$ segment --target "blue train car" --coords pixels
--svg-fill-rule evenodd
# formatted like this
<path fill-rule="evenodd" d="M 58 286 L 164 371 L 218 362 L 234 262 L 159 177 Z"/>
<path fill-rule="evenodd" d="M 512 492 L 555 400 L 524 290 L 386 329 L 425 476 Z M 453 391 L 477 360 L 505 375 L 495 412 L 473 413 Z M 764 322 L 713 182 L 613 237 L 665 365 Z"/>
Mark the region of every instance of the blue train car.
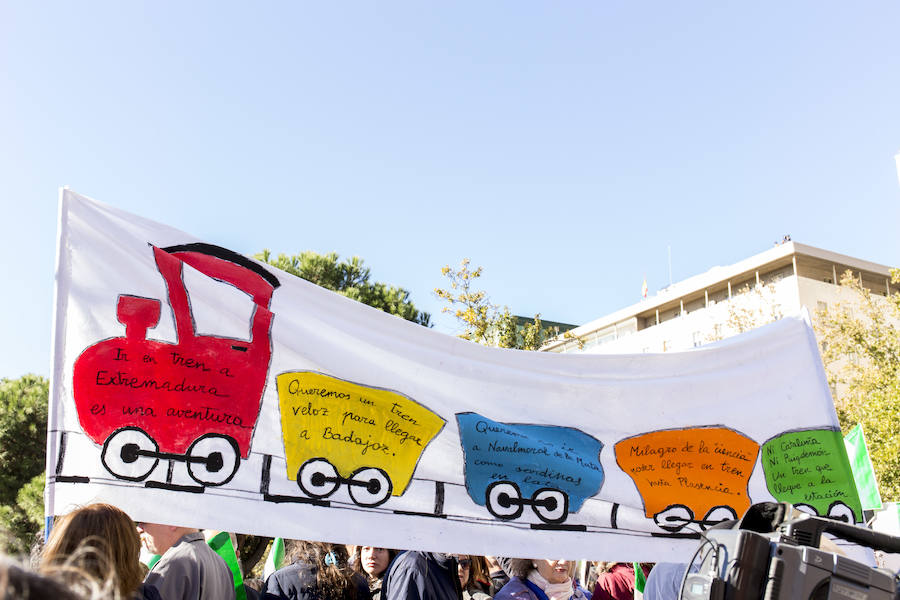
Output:
<path fill-rule="evenodd" d="M 575 428 L 531 424 L 501 423 L 473 412 L 456 414 L 465 461 L 465 484 L 469 495 L 475 503 L 486 508 L 490 514 L 499 519 L 508 520 L 520 518 L 525 506 L 530 506 L 540 520 L 546 523 L 557 524 L 564 522 L 570 512 L 578 512 L 586 499 L 598 493 L 603 483 L 604 475 L 600 460 L 603 444 L 595 438 Z"/>

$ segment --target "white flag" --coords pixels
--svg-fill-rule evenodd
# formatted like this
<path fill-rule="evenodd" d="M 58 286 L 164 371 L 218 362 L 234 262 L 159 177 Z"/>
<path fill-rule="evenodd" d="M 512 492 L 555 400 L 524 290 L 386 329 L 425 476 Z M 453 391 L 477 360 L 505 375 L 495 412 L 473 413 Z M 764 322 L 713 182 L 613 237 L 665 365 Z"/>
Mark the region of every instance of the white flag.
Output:
<path fill-rule="evenodd" d="M 722 343 L 682 353 L 634 355 L 568 355 L 485 348 L 394 317 L 202 240 L 64 190 L 61 197 L 54 364 L 49 432 L 47 512 L 57 516 L 77 504 L 100 500 L 118 505 L 137 520 L 290 538 L 475 554 L 544 556 L 642 561 L 680 560 L 696 547 L 698 532 L 721 520 L 740 516 L 752 502 L 779 499 L 803 505 L 809 511 L 860 521 L 861 513 L 813 335 L 804 318 L 789 318 Z"/>

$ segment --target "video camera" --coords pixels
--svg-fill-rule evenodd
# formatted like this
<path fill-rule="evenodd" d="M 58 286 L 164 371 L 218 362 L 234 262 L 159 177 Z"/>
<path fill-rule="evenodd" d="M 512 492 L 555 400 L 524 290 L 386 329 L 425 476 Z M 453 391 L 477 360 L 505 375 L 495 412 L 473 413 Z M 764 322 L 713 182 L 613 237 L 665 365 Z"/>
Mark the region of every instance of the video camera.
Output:
<path fill-rule="evenodd" d="M 787 503 L 761 503 L 751 507 L 739 522 L 724 523 L 708 530 L 684 576 L 680 596 L 680 600 L 900 600 L 895 575 L 887 570 L 874 568 L 843 556 L 819 548 L 822 534 L 826 533 L 873 549 L 894 553 L 900 552 L 900 539 L 849 524 L 800 512 Z"/>

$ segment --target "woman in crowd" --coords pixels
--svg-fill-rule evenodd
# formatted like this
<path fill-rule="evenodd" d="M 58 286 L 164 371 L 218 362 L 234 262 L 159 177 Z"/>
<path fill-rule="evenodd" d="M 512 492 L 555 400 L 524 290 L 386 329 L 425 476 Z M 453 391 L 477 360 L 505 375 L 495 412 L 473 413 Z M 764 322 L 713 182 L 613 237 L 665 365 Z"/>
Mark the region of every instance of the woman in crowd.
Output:
<path fill-rule="evenodd" d="M 390 563 L 397 554 L 396 550 L 377 547 L 361 546 L 356 546 L 351 563 L 352 568 L 367 579 L 369 589 L 373 600 L 380 600 L 381 590 L 383 577 Z"/>
<path fill-rule="evenodd" d="M 576 587 L 572 577 L 575 566 L 575 562 L 564 560 L 538 559 L 510 559 L 508 572 L 512 576 L 509 582 L 494 596 L 494 600 L 588 600 L 586 596 L 580 587 Z"/>
<path fill-rule="evenodd" d="M 276 571 L 266 580 L 262 596 L 263 600 L 372 600 L 365 579 L 348 566 L 348 553 L 343 545 L 315 542 L 288 540 L 286 544 L 286 558 L 291 564 Z"/>
<path fill-rule="evenodd" d="M 142 584 L 145 570 L 139 559 L 141 545 L 136 526 L 129 516 L 116 507 L 108 504 L 94 503 L 77 509 L 60 518 L 53 526 L 50 537 L 43 550 L 40 566 L 41 572 L 61 575 L 66 580 L 79 577 L 84 574 L 115 591 L 114 596 L 123 599 L 142 598 L 148 600 L 159 600 L 157 589 Z"/>
<path fill-rule="evenodd" d="M 462 591 L 463 600 L 490 600 L 491 596 L 487 592 L 489 585 L 486 581 L 487 577 L 486 568 L 483 557 L 470 555 L 457 555 L 458 573 Z"/>

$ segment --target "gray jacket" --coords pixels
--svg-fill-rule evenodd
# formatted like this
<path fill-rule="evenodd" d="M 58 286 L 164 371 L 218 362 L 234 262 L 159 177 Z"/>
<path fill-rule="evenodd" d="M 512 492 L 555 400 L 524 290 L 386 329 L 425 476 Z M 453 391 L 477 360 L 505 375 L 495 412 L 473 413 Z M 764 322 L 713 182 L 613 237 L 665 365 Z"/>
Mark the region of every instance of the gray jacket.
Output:
<path fill-rule="evenodd" d="M 156 588 L 164 600 L 235 600 L 235 592 L 233 576 L 223 559 L 208 546 L 202 534 L 198 532 L 184 535 L 170 548 L 164 553 L 145 578 L 146 583 Z"/>

